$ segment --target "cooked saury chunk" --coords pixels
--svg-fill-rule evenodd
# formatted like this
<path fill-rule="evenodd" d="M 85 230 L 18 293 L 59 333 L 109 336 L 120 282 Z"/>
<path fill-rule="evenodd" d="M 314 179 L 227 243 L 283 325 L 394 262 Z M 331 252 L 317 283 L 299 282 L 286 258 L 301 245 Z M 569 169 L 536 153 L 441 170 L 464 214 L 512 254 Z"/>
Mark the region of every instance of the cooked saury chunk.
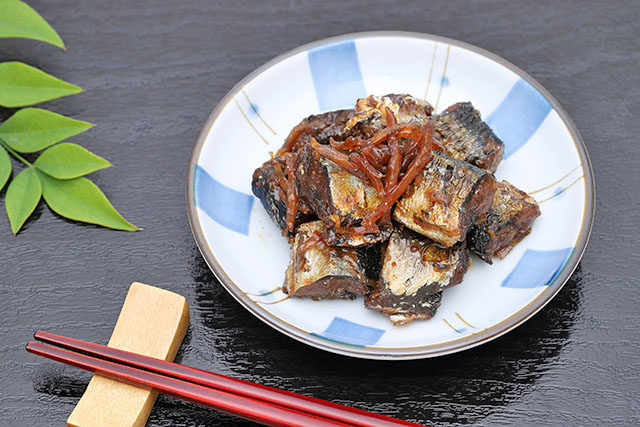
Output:
<path fill-rule="evenodd" d="M 381 274 L 375 290 L 365 297 L 365 306 L 370 309 L 378 310 L 389 317 L 394 324 L 402 324 L 417 319 L 427 319 L 433 316 L 440 303 L 440 290 L 460 283 L 469 265 L 469 257 L 463 242 L 450 248 L 445 248 L 430 240 L 409 230 L 395 230 L 390 238 L 384 256 Z"/>
<path fill-rule="evenodd" d="M 276 158 L 276 160 L 270 160 L 266 162 L 254 171 L 252 182 L 252 192 L 261 202 L 263 206 L 271 218 L 285 234 L 286 230 L 286 217 L 287 203 L 286 192 L 279 186 L 274 165 L 274 161 L 281 161 Z M 312 219 L 312 211 L 302 202 L 298 204 L 298 211 L 296 216 L 295 225 Z"/>
<path fill-rule="evenodd" d="M 409 230 L 395 230 L 388 243 L 383 260 L 381 276 L 382 285 L 387 288 L 395 295 L 400 296 L 404 295 L 411 296 L 421 289 L 429 295 L 440 291 L 445 288 L 456 285 L 461 282 L 469 264 L 469 258 L 464 243 L 445 248 L 431 240 Z"/>
<path fill-rule="evenodd" d="M 322 299 L 345 298 L 353 299 L 358 295 L 364 295 L 368 290 L 369 279 L 366 274 L 366 264 L 368 260 L 363 258 L 364 254 L 356 248 L 340 247 L 329 246 L 322 240 L 321 235 L 324 226 L 321 220 L 300 225 L 297 229 L 291 252 L 290 262 L 286 272 L 283 290 L 291 296 L 304 297 L 310 297 L 316 300 Z"/>
<path fill-rule="evenodd" d="M 494 173 L 503 156 L 504 150 L 504 144 L 481 118 L 479 113 L 470 102 L 453 104 L 440 114 L 434 117 L 433 122 L 435 137 L 439 139 L 446 150 L 446 154 L 455 159 L 464 161 Z"/>
<path fill-rule="evenodd" d="M 305 202 L 330 229 L 324 234 L 329 244 L 355 246 L 374 243 L 388 238 L 391 230 L 389 227 L 381 227 L 381 232 L 361 235 L 345 235 L 340 232 L 341 228 L 357 226 L 366 215 L 378 206 L 382 198 L 370 184 L 343 169 L 330 160 L 317 154 L 311 145 L 307 145 L 297 153 L 296 162 L 296 173 L 299 198 Z"/>
<path fill-rule="evenodd" d="M 467 163 L 453 159 L 434 150 L 432 160 L 427 164 L 422 173 L 413 182 L 402 198 L 398 201 L 393 215 L 396 220 L 411 229 L 447 247 L 451 246 L 464 239 L 470 226 L 490 208 L 496 188 L 496 181 L 492 174 Z"/>
<path fill-rule="evenodd" d="M 505 257 L 517 243 L 523 239 L 531 230 L 532 223 L 540 214 L 540 210 L 535 200 L 526 193 L 518 189 L 507 181 L 502 181 L 497 184 L 497 189 L 491 207 L 486 215 L 486 220 L 481 225 L 474 225 L 470 228 L 467 238 L 470 249 L 491 265 L 493 255 L 501 259 Z"/>

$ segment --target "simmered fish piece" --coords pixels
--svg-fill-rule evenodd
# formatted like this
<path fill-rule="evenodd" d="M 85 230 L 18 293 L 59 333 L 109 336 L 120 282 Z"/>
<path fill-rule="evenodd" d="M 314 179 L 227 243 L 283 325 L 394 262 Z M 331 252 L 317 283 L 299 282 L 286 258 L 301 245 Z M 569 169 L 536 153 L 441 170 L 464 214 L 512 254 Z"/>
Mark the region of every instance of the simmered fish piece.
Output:
<path fill-rule="evenodd" d="M 433 118 L 434 136 L 440 140 L 446 151 L 447 155 L 455 159 L 467 162 L 493 173 L 503 158 L 504 150 L 504 144 L 494 133 L 490 127 L 482 120 L 480 114 L 470 102 L 455 103 Z"/>
<path fill-rule="evenodd" d="M 394 231 L 389 240 L 383 259 L 381 275 L 381 283 L 395 295 L 400 296 L 411 296 L 422 289 L 427 294 L 432 294 L 440 291 L 445 288 L 459 284 L 469 265 L 469 259 L 464 242 L 448 248 L 443 247 L 433 241 L 407 229 Z"/>
<path fill-rule="evenodd" d="M 506 181 L 502 181 L 497 184 L 497 189 L 491 207 L 486 215 L 486 220 L 481 224 L 471 226 L 467 238 L 470 249 L 486 262 L 492 265 L 492 257 L 496 256 L 501 259 L 505 257 L 517 243 L 521 241 L 531 230 L 532 223 L 541 213 L 537 203 L 533 198 Z"/>
<path fill-rule="evenodd" d="M 278 185 L 275 169 L 272 161 L 270 159 L 254 171 L 252 182 L 252 192 L 261 202 L 264 208 L 272 219 L 278 226 L 285 235 L 286 233 L 286 201 L 287 199 L 285 191 Z M 296 226 L 301 223 L 313 219 L 313 213 L 309 207 L 303 202 L 299 202 L 295 223 Z"/>
<path fill-rule="evenodd" d="M 394 324 L 403 324 L 416 319 L 427 319 L 432 317 L 440 304 L 441 290 L 461 282 L 470 262 L 464 243 L 446 249 L 430 240 L 409 230 L 394 230 L 390 238 L 384 255 L 381 274 L 375 290 L 365 297 L 365 307 L 377 310 L 388 316 Z"/>
<path fill-rule="evenodd" d="M 358 295 L 364 295 L 369 289 L 370 280 L 367 276 L 368 263 L 371 263 L 370 255 L 356 248 L 328 246 L 321 237 L 324 226 L 320 220 L 300 225 L 297 229 L 292 247 L 290 262 L 286 271 L 283 291 L 291 296 L 302 297 L 310 297 L 315 300 L 324 299 L 353 299 Z"/>
<path fill-rule="evenodd" d="M 342 139 L 351 136 L 365 138 L 371 138 L 379 131 L 386 126 L 386 108 L 389 108 L 398 123 L 406 123 L 423 124 L 432 115 L 433 107 L 426 101 L 404 94 L 390 94 L 383 96 L 376 96 L 372 95 L 366 98 L 362 98 L 357 101 L 355 113 L 345 125 L 339 136 Z"/>
<path fill-rule="evenodd" d="M 330 160 L 317 154 L 311 145 L 307 145 L 297 153 L 296 162 L 296 173 L 299 198 L 304 201 L 329 228 L 324 236 L 329 244 L 356 246 L 373 243 L 387 239 L 392 229 L 382 227 L 380 232 L 363 235 L 345 235 L 340 232 L 341 228 L 352 227 L 360 225 L 362 219 L 381 203 L 381 198 L 373 187 L 363 180 L 343 169 Z"/>
<path fill-rule="evenodd" d="M 422 173 L 413 182 L 405 194 L 399 199 L 393 214 L 394 219 L 412 230 L 448 247 L 464 239 L 470 226 L 487 212 L 491 205 L 496 188 L 496 181 L 492 174 L 467 163 L 453 159 L 434 150 L 432 160 L 427 164 Z"/>

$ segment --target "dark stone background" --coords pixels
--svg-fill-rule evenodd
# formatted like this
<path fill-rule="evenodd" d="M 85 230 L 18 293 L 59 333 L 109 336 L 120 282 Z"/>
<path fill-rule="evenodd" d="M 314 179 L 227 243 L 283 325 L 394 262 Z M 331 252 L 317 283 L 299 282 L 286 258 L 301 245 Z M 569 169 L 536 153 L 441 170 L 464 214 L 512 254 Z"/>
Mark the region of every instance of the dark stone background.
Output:
<path fill-rule="evenodd" d="M 0 423 L 6 425 L 62 425 L 81 395 L 91 375 L 26 353 L 23 346 L 38 328 L 101 343 L 107 342 L 130 282 L 136 280 L 164 287 L 187 296 L 193 319 L 178 360 L 186 364 L 415 421 L 444 425 L 507 423 L 519 425 L 630 425 L 640 423 L 639 396 L 640 389 L 638 200 L 640 141 L 640 5 L 636 2 L 510 2 L 415 2 L 295 1 L 263 2 L 235 1 L 124 1 L 34 0 L 30 3 L 56 28 L 68 47 L 68 52 L 33 41 L 0 40 L 0 59 L 25 61 L 86 89 L 86 93 L 43 104 L 46 108 L 97 124 L 91 131 L 73 139 L 114 163 L 114 168 L 96 173 L 93 177 L 124 216 L 145 230 L 138 233 L 119 232 L 63 221 L 42 205 L 18 237 L 12 237 L 5 214 L 0 215 L 0 376 L 1 390 Z M 236 82 L 269 59 L 303 43 L 342 33 L 379 29 L 416 31 L 441 35 L 471 43 L 505 57 L 540 81 L 563 105 L 580 130 L 593 162 L 598 196 L 595 223 L 588 248 L 575 274 L 553 301 L 528 322 L 495 341 L 458 354 L 432 359 L 392 363 L 348 358 L 308 347 L 277 332 L 247 312 L 218 284 L 201 257 L 190 232 L 185 205 L 185 179 L 188 157 L 198 132 L 215 105 Z M 149 425 L 251 424 L 190 404 L 162 396 L 152 413 Z M 0 110 L 0 119 L 6 119 L 11 111 Z"/>

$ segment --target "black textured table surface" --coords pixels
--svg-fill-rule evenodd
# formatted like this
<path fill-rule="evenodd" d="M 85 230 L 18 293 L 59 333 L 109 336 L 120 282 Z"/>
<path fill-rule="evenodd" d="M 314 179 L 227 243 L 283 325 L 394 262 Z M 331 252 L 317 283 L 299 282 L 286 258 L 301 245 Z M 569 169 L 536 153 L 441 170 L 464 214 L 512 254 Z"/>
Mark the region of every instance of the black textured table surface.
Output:
<path fill-rule="evenodd" d="M 131 281 L 143 281 L 183 294 L 191 306 L 192 322 L 178 358 L 182 363 L 415 421 L 438 425 L 482 424 L 551 425 L 631 425 L 640 423 L 640 351 L 638 211 L 640 108 L 640 6 L 634 2 L 445 2 L 434 4 L 415 2 L 286 1 L 272 2 L 176 0 L 85 2 L 75 0 L 35 1 L 29 2 L 58 30 L 69 51 L 32 41 L 0 40 L 0 60 L 21 60 L 83 87 L 87 92 L 45 104 L 48 109 L 98 125 L 74 140 L 114 163 L 114 168 L 95 173 L 93 177 L 124 216 L 145 230 L 133 234 L 63 221 L 42 204 L 20 234 L 12 238 L 5 214 L 0 215 L 0 425 L 62 425 L 87 386 L 90 374 L 25 353 L 24 346 L 37 328 L 100 343 L 107 342 Z M 560 293 L 537 315 L 507 335 L 477 348 L 441 358 L 399 362 L 368 361 L 343 357 L 309 347 L 279 333 L 248 313 L 218 283 L 201 257 L 190 232 L 185 205 L 185 181 L 188 158 L 198 132 L 215 105 L 236 82 L 264 62 L 298 45 L 333 35 L 378 29 L 424 32 L 459 39 L 498 54 L 530 73 L 558 99 L 579 128 L 592 160 L 597 190 L 597 207 L 592 237 L 579 267 Z M 160 397 L 150 417 L 149 425 L 179 425 L 252 424 L 170 398 Z M 1 110 L 1 119 L 6 119 L 11 111 Z"/>

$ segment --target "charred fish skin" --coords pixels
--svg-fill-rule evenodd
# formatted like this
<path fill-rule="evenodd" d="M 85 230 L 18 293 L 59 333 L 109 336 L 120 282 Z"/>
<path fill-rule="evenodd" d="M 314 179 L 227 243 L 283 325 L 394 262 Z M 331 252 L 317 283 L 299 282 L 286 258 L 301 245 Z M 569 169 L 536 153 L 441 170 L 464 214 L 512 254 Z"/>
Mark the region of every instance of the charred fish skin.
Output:
<path fill-rule="evenodd" d="M 405 324 L 415 320 L 427 320 L 433 317 L 441 304 L 442 296 L 442 292 L 428 295 L 423 290 L 419 291 L 411 298 L 398 297 L 385 288 L 378 288 L 365 296 L 365 307 L 371 310 L 375 310 L 388 317 L 391 322 L 396 326 Z"/>
<path fill-rule="evenodd" d="M 275 169 L 270 159 L 254 171 L 251 187 L 253 193 L 260 201 L 262 205 L 276 225 L 278 226 L 283 234 L 288 234 L 286 227 L 286 213 L 287 207 L 286 198 L 286 194 L 278 184 L 276 176 Z M 303 203 L 299 203 L 295 223 L 296 225 L 306 221 L 310 221 L 313 217 L 312 213 L 308 207 Z"/>
<path fill-rule="evenodd" d="M 283 291 L 293 297 L 309 297 L 315 300 L 326 299 L 353 299 L 357 296 L 366 294 L 370 289 L 370 280 L 356 248 L 332 247 L 323 242 L 320 236 L 324 226 L 320 220 L 308 223 L 302 224 L 297 228 L 292 247 L 289 266 L 286 271 Z"/>
<path fill-rule="evenodd" d="M 493 175 L 484 170 L 464 162 L 457 160 L 434 150 L 432 159 L 413 182 L 407 191 L 399 200 L 393 213 L 393 218 L 408 228 L 447 247 L 465 239 L 469 227 L 486 213 L 490 208 L 496 188 L 496 181 Z"/>
<path fill-rule="evenodd" d="M 440 140 L 446 151 L 446 154 L 455 159 L 467 162 L 478 167 L 494 173 L 502 159 L 504 154 L 504 144 L 495 134 L 491 128 L 482 120 L 480 114 L 470 102 L 462 102 L 450 106 L 440 114 L 434 117 L 432 121 L 435 137 Z"/>
<path fill-rule="evenodd" d="M 394 231 L 390 238 L 384 255 L 380 280 L 380 286 L 386 288 L 394 295 L 411 297 L 420 290 L 429 295 L 460 283 L 470 264 L 468 253 L 464 241 L 446 249 L 433 241 L 407 229 Z"/>
<path fill-rule="evenodd" d="M 406 94 L 389 94 L 382 96 L 378 96 L 372 95 L 366 98 L 357 99 L 355 114 L 348 120 L 339 136 L 340 140 L 349 137 L 371 138 L 378 132 L 386 126 L 386 108 L 389 108 L 398 123 L 424 124 L 432 116 L 433 108 L 427 101 L 410 96 Z"/>
<path fill-rule="evenodd" d="M 541 213 L 537 202 L 529 195 L 506 181 L 502 181 L 497 184 L 497 189 L 491 207 L 487 213 L 485 221 L 470 228 L 467 238 L 469 248 L 487 263 L 492 264 L 493 255 L 503 259 L 517 243 L 530 233 L 534 221 Z"/>
<path fill-rule="evenodd" d="M 343 235 L 338 230 L 342 227 L 351 227 L 359 225 L 364 217 L 379 205 L 381 197 L 372 186 L 363 180 L 341 168 L 333 162 L 317 154 L 311 145 L 307 145 L 296 154 L 296 171 L 298 195 L 300 199 L 304 201 L 328 227 L 324 236 L 327 243 L 339 246 L 359 246 L 376 243 L 387 239 L 391 231 L 390 227 L 381 227 L 381 232 L 363 235 Z"/>

